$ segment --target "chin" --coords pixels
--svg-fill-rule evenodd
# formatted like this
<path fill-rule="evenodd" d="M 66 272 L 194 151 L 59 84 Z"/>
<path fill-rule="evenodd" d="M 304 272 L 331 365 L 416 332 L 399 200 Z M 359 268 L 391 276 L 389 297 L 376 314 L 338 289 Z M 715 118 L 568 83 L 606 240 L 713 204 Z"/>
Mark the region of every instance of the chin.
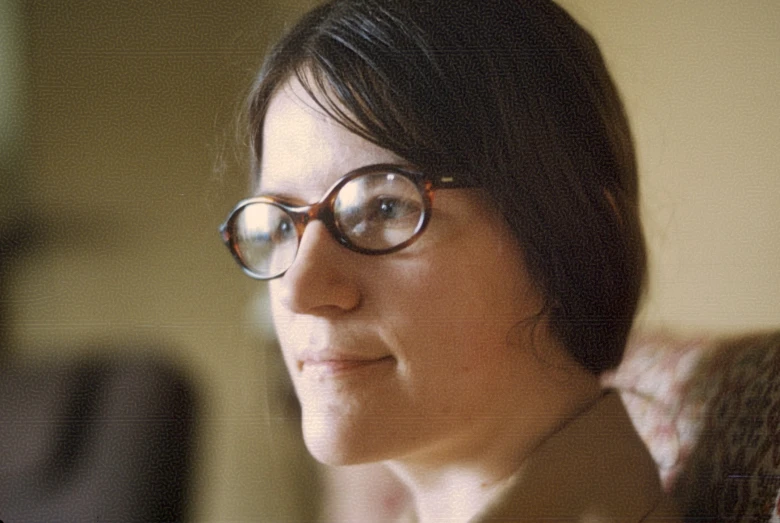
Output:
<path fill-rule="evenodd" d="M 310 454 L 319 462 L 326 465 L 335 466 L 341 466 L 356 465 L 371 462 L 376 460 L 369 457 L 370 453 L 363 452 L 351 445 L 346 444 L 342 441 L 337 441 L 323 440 L 322 438 L 304 437 L 305 444 Z"/>
<path fill-rule="evenodd" d="M 342 466 L 363 464 L 382 461 L 388 458 L 387 454 L 388 446 L 381 436 L 376 429 L 358 427 L 354 425 L 347 426 L 325 416 L 307 417 L 304 413 L 303 428 L 304 442 L 310 454 L 318 461 L 324 464 L 334 466 Z"/>
<path fill-rule="evenodd" d="M 307 439 L 306 446 L 313 458 L 322 464 L 336 467 L 362 464 L 365 461 L 360 460 L 354 453 L 346 452 L 342 449 L 334 448 L 333 446 L 323 445 L 319 442 L 315 443 L 309 443 Z"/>

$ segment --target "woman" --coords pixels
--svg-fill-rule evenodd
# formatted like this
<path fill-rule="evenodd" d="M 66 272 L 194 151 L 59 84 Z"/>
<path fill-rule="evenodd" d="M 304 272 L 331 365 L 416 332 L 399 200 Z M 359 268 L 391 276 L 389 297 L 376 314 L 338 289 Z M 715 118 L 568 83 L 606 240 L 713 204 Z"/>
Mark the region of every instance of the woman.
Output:
<path fill-rule="evenodd" d="M 248 118 L 258 195 L 239 204 L 222 227 L 223 238 L 247 274 L 269 282 L 272 311 L 284 358 L 301 404 L 304 439 L 310 452 L 323 463 L 334 465 L 385 462 L 403 481 L 415 497 L 412 518 L 418 521 L 661 521 L 662 497 L 655 468 L 615 393 L 600 389 L 598 374 L 619 364 L 641 291 L 645 272 L 645 251 L 638 215 L 637 175 L 631 139 L 623 109 L 595 43 L 566 13 L 549 1 L 452 1 L 443 8 L 435 0 L 337 0 L 313 9 L 278 43 L 265 62 L 250 98 Z"/>

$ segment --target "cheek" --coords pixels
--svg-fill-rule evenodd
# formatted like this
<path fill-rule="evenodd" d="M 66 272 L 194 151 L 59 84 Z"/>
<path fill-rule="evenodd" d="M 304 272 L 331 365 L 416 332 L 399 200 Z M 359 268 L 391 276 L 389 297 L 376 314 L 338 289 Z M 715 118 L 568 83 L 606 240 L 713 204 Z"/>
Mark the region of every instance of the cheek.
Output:
<path fill-rule="evenodd" d="M 277 318 L 281 311 L 280 300 L 279 301 L 280 292 L 278 288 L 278 280 L 272 280 L 268 285 L 268 301 L 272 319 L 275 325 L 277 321 Z"/>
<path fill-rule="evenodd" d="M 514 339 L 525 325 L 532 326 L 541 306 L 541 299 L 521 266 L 517 249 L 496 242 L 474 250 L 444 250 L 436 256 L 410 266 L 389 284 L 394 291 L 386 295 L 393 300 L 399 322 L 403 322 L 402 332 L 406 338 L 404 345 L 418 357 L 439 360 L 439 365 L 448 364 L 453 371 L 474 373 L 491 364 L 487 360 L 493 359 L 499 363 L 517 349 Z"/>
<path fill-rule="evenodd" d="M 399 277 L 392 285 L 399 295 L 403 294 L 404 306 L 416 311 L 418 315 L 430 321 L 432 325 L 460 325 L 469 330 L 491 329 L 499 325 L 513 325 L 535 315 L 540 309 L 541 300 L 513 253 L 492 250 L 492 254 L 476 253 L 472 256 L 456 255 L 449 256 L 445 254 L 418 266 L 411 273 L 411 277 Z"/>
<path fill-rule="evenodd" d="M 289 323 L 289 314 L 285 314 L 285 310 L 281 307 L 279 299 L 279 293 L 274 282 L 269 283 L 269 306 L 271 318 L 277 337 L 281 338 L 288 330 L 286 327 Z"/>
<path fill-rule="evenodd" d="M 293 321 L 293 316 L 290 311 L 281 305 L 279 298 L 279 293 L 274 281 L 269 284 L 269 304 L 271 316 L 275 332 L 281 348 L 284 359 L 289 368 L 292 358 L 292 352 L 295 347 L 299 347 L 306 343 L 305 332 L 301 329 L 294 328 Z"/>
<path fill-rule="evenodd" d="M 431 370 L 440 372 L 446 368 L 447 372 L 471 373 L 483 368 L 491 356 L 505 354 L 507 335 L 523 313 L 511 304 L 511 291 L 474 276 L 469 269 L 452 267 L 447 263 L 431 263 L 418 268 L 413 278 L 406 278 L 393 282 L 393 292 L 386 295 L 394 301 L 396 333 L 400 336 L 399 345 L 404 348 L 406 358 L 419 365 L 426 364 Z"/>

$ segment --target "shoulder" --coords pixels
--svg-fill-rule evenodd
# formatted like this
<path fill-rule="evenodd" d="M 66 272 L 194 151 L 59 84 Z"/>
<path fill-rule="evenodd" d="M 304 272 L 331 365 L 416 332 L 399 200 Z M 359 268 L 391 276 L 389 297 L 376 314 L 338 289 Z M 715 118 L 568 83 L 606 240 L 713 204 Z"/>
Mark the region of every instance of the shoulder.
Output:
<path fill-rule="evenodd" d="M 655 463 L 637 434 L 617 393 L 608 390 L 602 398 L 587 410 L 570 421 L 550 437 L 528 458 L 503 495 L 472 523 L 499 521 L 546 521 L 553 520 L 603 522 L 679 521 L 664 499 Z"/>

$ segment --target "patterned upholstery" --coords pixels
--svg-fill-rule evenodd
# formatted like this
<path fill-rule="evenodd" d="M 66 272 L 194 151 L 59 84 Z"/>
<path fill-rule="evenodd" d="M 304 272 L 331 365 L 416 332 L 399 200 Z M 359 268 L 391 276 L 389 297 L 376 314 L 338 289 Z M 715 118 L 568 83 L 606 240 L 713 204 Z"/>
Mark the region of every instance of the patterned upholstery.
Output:
<path fill-rule="evenodd" d="M 640 434 L 657 462 L 664 487 L 672 494 L 688 521 L 780 521 L 778 502 L 780 495 L 780 331 L 723 339 L 700 338 L 684 341 L 664 336 L 645 336 L 633 340 L 619 369 L 604 376 L 604 384 L 618 389 Z"/>

